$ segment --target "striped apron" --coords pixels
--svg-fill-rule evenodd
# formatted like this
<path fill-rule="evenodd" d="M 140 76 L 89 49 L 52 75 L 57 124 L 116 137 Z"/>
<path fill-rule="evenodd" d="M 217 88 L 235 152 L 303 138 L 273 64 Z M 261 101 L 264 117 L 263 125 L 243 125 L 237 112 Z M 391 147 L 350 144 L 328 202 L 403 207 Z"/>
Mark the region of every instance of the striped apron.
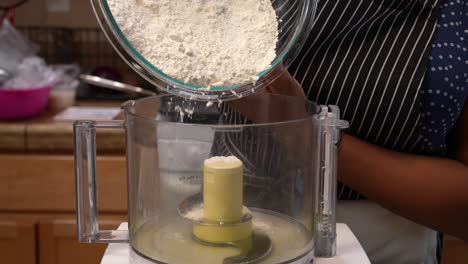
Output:
<path fill-rule="evenodd" d="M 304 88 L 308 98 L 321 104 L 334 104 L 340 107 L 344 119 L 350 121 L 350 128 L 348 133 L 369 142 L 397 151 L 419 153 L 424 151 L 418 124 L 420 118 L 419 107 L 419 96 L 427 66 L 429 54 L 438 16 L 438 0 L 338 0 L 334 1 L 319 1 L 316 19 L 310 36 L 301 54 L 290 69 L 291 73 Z M 338 190 L 338 221 L 347 223 L 356 234 L 373 263 L 389 264 L 418 263 L 436 264 L 437 233 L 398 216 L 371 202 L 362 200 L 359 194 L 339 183 Z"/>
<path fill-rule="evenodd" d="M 320 104 L 330 104 L 339 106 L 344 119 L 350 122 L 349 134 L 374 144 L 397 151 L 412 153 L 424 153 L 418 126 L 420 118 L 419 107 L 419 96 L 426 70 L 432 40 L 435 32 L 438 15 L 438 0 L 320 0 L 312 31 L 300 54 L 289 70 L 302 86 L 308 98 Z M 394 214 L 374 203 L 368 201 L 358 193 L 339 183 L 338 190 L 338 221 L 349 225 L 360 241 L 373 263 L 382 264 L 409 264 L 418 263 L 431 264 L 436 263 L 437 233 Z M 255 140 L 247 138 L 231 139 L 225 138 L 216 142 L 224 142 L 215 147 L 217 153 L 232 154 L 232 150 L 242 145 L 252 145 Z M 251 154 L 257 156 L 271 156 L 265 159 L 265 169 L 272 162 L 278 162 L 275 158 L 275 151 L 265 147 L 269 155 L 259 153 Z M 243 123 L 248 122 L 233 114 L 226 117 L 228 119 L 240 119 L 234 123 Z M 282 30 L 288 30 L 291 26 L 287 22 L 282 25 Z M 288 3 L 293 9 L 295 0 Z M 289 21 L 286 16 L 282 21 Z M 251 143 L 240 143 L 247 140 Z"/>
<path fill-rule="evenodd" d="M 301 54 L 290 70 L 304 88 L 308 98 L 321 104 L 334 104 L 340 107 L 344 119 L 350 121 L 349 133 L 367 141 L 397 151 L 417 153 L 424 151 L 418 127 L 420 117 L 419 108 L 419 95 L 426 70 L 432 40 L 435 32 L 438 15 L 438 0 L 337 0 L 335 1 L 319 1 L 318 12 L 311 34 Z M 360 195 L 340 183 L 338 189 L 338 221 L 347 223 L 357 235 L 373 263 L 391 264 L 408 263 L 436 263 L 437 233 L 398 216 L 371 202 L 360 199 Z"/>

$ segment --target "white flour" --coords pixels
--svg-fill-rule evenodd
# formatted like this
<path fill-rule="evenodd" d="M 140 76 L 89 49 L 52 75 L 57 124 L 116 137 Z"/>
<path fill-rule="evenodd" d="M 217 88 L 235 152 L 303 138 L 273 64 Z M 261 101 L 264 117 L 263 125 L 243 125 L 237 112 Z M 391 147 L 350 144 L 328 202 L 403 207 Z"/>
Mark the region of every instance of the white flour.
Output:
<path fill-rule="evenodd" d="M 277 17 L 270 0 L 107 0 L 114 16 L 121 29 L 132 44 L 146 59 L 166 74 L 181 81 L 206 87 L 215 86 L 227 86 L 257 81 L 257 74 L 269 67 L 276 56 L 276 46 L 278 39 L 278 24 Z"/>
<path fill-rule="evenodd" d="M 234 156 L 225 156 L 227 157 L 221 156 L 215 156 L 205 160 L 204 163 L 205 167 L 207 165 L 212 165 L 217 163 L 232 164 L 230 165 L 238 164 L 242 164 L 241 160 Z"/>
<path fill-rule="evenodd" d="M 201 221 L 203 218 L 204 214 L 203 205 L 201 204 L 199 205 L 198 205 L 190 211 L 183 215 L 183 217 L 187 218 L 191 220 L 197 221 Z"/>

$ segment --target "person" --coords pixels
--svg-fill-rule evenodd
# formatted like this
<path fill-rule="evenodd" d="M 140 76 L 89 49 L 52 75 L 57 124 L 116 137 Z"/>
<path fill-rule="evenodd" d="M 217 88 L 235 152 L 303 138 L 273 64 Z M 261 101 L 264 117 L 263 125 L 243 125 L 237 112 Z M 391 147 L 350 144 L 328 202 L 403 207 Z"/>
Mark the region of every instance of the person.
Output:
<path fill-rule="evenodd" d="M 305 97 L 320 104 L 340 106 L 343 119 L 350 121 L 350 128 L 343 137 L 339 156 L 338 221 L 348 224 L 362 244 L 372 263 L 382 264 L 419 263 L 431 264 L 440 261 L 438 248 L 441 244 L 438 232 L 451 235 L 468 241 L 468 133 L 468 65 L 466 48 L 468 5 L 467 0 L 350 0 L 319 1 L 316 18 L 311 32 L 300 55 L 287 72 L 266 88 L 266 92 Z"/>

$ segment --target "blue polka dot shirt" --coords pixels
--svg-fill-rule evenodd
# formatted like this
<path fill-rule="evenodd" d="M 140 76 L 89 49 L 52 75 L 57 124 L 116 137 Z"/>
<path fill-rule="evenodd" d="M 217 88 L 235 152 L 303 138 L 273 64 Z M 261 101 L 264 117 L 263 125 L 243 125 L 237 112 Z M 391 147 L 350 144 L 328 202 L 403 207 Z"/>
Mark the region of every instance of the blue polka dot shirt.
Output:
<path fill-rule="evenodd" d="M 428 154 L 439 156 L 445 156 L 447 153 L 447 146 L 448 136 L 459 118 L 464 106 L 464 102 L 468 95 L 468 58 L 467 54 L 468 30 L 468 0 L 442 0 L 440 7 L 440 14 L 437 25 L 426 75 L 421 92 L 420 106 L 421 116 L 420 129 L 425 149 Z"/>

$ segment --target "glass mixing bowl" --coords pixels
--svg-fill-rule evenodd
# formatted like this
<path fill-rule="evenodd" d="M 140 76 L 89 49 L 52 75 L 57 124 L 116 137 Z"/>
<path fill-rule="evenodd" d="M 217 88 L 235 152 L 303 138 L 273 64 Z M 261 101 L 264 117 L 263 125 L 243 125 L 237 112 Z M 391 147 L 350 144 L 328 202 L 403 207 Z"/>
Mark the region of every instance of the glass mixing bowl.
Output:
<path fill-rule="evenodd" d="M 272 63 L 271 67 L 257 74 L 259 80 L 254 84 L 237 85 L 226 87 L 212 87 L 210 91 L 200 90 L 203 87 L 183 82 L 165 74 L 142 56 L 133 46 L 120 29 L 114 18 L 106 0 L 91 0 L 97 18 L 105 34 L 110 42 L 122 58 L 127 62 L 129 66 L 147 80 L 159 88 L 163 90 L 182 97 L 198 100 L 207 101 L 223 101 L 232 100 L 252 94 L 263 88 L 273 81 L 288 68 L 298 54 L 304 43 L 310 31 L 315 15 L 317 0 L 272 0 L 272 3 L 279 19 L 279 39 L 276 50 L 277 56 Z"/>

